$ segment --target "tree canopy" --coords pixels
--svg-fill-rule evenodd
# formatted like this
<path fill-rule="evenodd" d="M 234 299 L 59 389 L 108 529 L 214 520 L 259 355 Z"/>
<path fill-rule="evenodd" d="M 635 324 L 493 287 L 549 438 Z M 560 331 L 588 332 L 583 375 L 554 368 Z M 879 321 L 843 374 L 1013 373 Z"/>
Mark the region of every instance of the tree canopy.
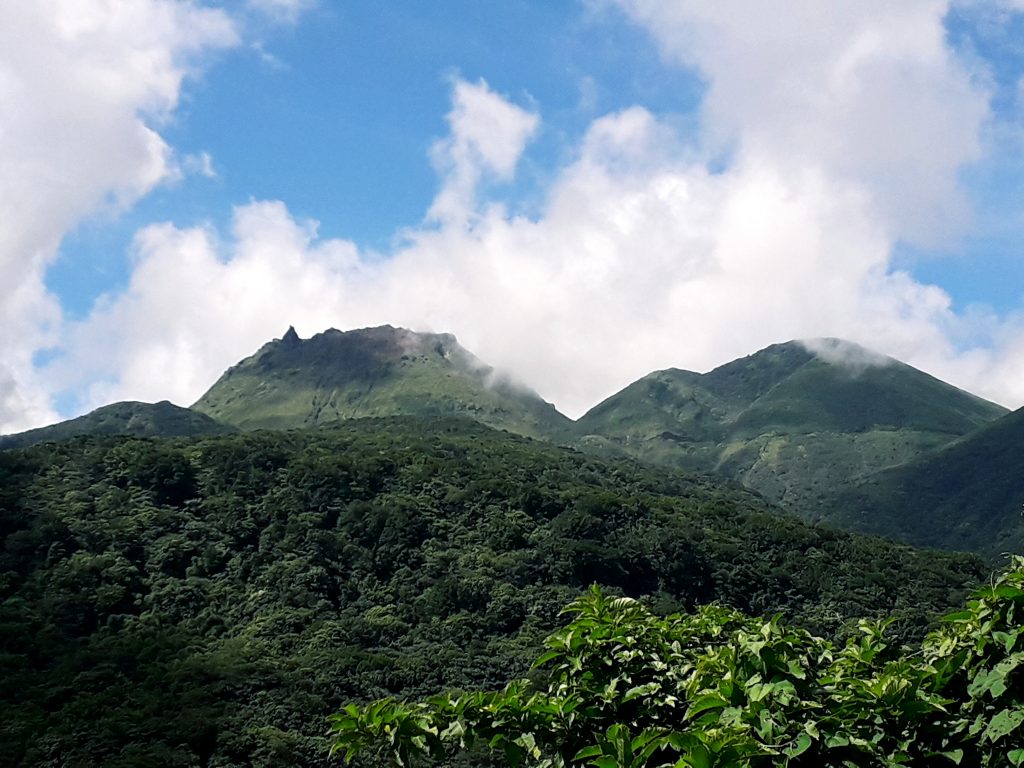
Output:
<path fill-rule="evenodd" d="M 935 614 L 951 609 L 989 573 L 974 557 L 919 550 L 800 523 L 754 494 L 709 478 L 597 459 L 460 420 L 398 418 L 353 422 L 329 429 L 173 439 L 83 438 L 0 453 L 0 765 L 158 767 L 308 766 L 323 762 L 327 751 L 326 717 L 345 703 L 392 696 L 423 697 L 456 687 L 487 690 L 526 675 L 544 637 L 557 627 L 559 609 L 597 581 L 609 593 L 643 599 L 666 613 L 717 600 L 753 615 L 781 613 L 788 622 L 826 636 L 847 632 L 850 617 L 895 615 L 898 636 L 920 638 Z"/>
<path fill-rule="evenodd" d="M 333 717 L 334 751 L 350 761 L 369 750 L 385 755 L 397 766 L 442 759 L 464 750 L 497 753 L 511 766 L 625 768 L 650 765 L 701 768 L 912 766 L 1024 766 L 1024 558 L 1016 557 L 1010 569 L 978 593 L 915 648 L 894 644 L 886 635 L 886 622 L 861 620 L 856 634 L 840 646 L 774 618 L 753 618 L 717 604 L 691 612 L 658 617 L 636 599 L 606 596 L 597 586 L 567 606 L 572 622 L 546 638 L 547 651 L 535 662 L 545 676 L 517 680 L 494 692 L 447 693 L 417 704 L 388 699 L 365 706 L 350 705 Z"/>

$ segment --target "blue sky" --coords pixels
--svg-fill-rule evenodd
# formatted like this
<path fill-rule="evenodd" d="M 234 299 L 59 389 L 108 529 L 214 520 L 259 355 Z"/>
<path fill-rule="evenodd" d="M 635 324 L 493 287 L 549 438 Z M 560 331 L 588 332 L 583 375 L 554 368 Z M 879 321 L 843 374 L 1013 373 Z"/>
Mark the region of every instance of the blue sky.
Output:
<path fill-rule="evenodd" d="M 735 2 L 621 0 L 395 3 L 258 0 L 233 3 L 127 0 L 116 10 L 97 0 L 0 9 L 0 140 L 1 199 L 13 213 L 0 227 L 0 307 L 7 331 L 0 335 L 0 432 L 37 425 L 117 399 L 192 401 L 227 367 L 294 323 L 301 335 L 384 322 L 455 334 L 481 358 L 507 369 L 573 416 L 654 367 L 703 369 L 789 337 L 842 336 L 886 352 L 1008 406 L 1024 405 L 1024 242 L 1023 7 L 1014 2 L 826 3 L 796 0 L 779 8 Z"/>
<path fill-rule="evenodd" d="M 422 2 L 324 3 L 311 7 L 293 27 L 263 23 L 249 46 L 218 55 L 200 77 L 188 81 L 172 121 L 160 133 L 182 153 L 210 153 L 217 178 L 194 177 L 174 186 L 156 189 L 119 219 L 88 220 L 64 242 L 62 259 L 49 271 L 48 282 L 71 311 L 83 315 L 114 282 L 127 280 L 126 253 L 135 230 L 154 220 L 169 219 L 182 226 L 208 221 L 224 226 L 234 205 L 253 199 L 283 199 L 296 216 L 316 218 L 323 236 L 351 238 L 366 248 L 387 251 L 398 231 L 421 220 L 438 188 L 429 157 L 430 144 L 445 134 L 453 78 L 485 79 L 491 87 L 519 102 L 543 108 L 545 125 L 528 150 L 516 179 L 502 191 L 524 211 L 537 206 L 555 169 L 569 158 L 592 118 L 637 104 L 681 120 L 695 109 L 703 87 L 698 72 L 664 67 L 646 35 L 610 8 L 600 13 L 574 1 L 483 4 L 467 0 L 444 4 L 443 10 Z"/>

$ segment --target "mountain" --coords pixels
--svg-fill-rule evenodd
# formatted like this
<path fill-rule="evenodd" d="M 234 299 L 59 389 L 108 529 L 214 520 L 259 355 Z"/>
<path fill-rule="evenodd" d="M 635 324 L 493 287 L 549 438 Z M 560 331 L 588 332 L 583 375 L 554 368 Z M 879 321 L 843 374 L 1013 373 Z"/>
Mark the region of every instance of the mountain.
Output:
<path fill-rule="evenodd" d="M 532 391 L 499 374 L 460 346 L 452 334 L 415 333 L 406 329 L 385 326 L 343 332 L 332 329 L 302 341 L 291 327 L 282 339 L 271 342 L 229 370 L 191 408 L 240 429 L 311 427 L 359 417 L 399 415 L 441 416 L 464 415 L 496 428 L 531 436 L 560 435 L 568 430 L 570 421 Z"/>
<path fill-rule="evenodd" d="M 754 614 L 776 614 L 828 636 L 849 634 L 851 617 L 892 615 L 891 639 L 919 637 L 934 615 L 956 606 L 990 571 L 974 556 L 926 551 L 804 523 L 730 482 L 620 460 L 610 462 L 452 417 L 357 419 L 324 428 L 159 440 L 94 436 L 0 453 L 0 766 L 326 766 L 326 718 L 346 702 L 386 696 L 423 697 L 447 688 L 501 687 L 508 679 L 527 675 L 562 607 L 594 583 L 666 611 L 718 600 Z"/>
<path fill-rule="evenodd" d="M 821 503 L 839 487 L 844 488 L 879 470 L 904 463 L 961 437 L 1005 414 L 1007 410 L 956 388 L 914 368 L 851 343 L 833 339 L 777 344 L 703 374 L 674 369 L 655 372 L 637 381 L 589 411 L 575 425 L 579 445 L 609 454 L 622 453 L 669 466 L 726 474 L 809 520 L 830 520 L 832 511 Z"/>
<path fill-rule="evenodd" d="M 454 337 L 385 326 L 343 332 L 332 329 L 303 341 L 293 329 L 226 371 L 190 410 L 169 404 L 118 403 L 69 422 L 0 439 L 0 449 L 85 434 L 169 436 L 215 434 L 231 430 L 310 428 L 357 418 L 402 415 L 431 417 L 466 416 L 493 427 L 573 446 L 601 457 L 632 457 L 682 470 L 718 474 L 733 479 L 801 517 L 948 548 L 966 547 L 987 553 L 1016 537 L 1012 514 L 998 525 L 974 500 L 1006 492 L 991 503 L 1012 509 L 1015 489 L 1002 481 L 1016 476 L 1012 470 L 998 476 L 1002 463 L 975 467 L 974 455 L 1006 450 L 1011 470 L 1015 436 L 997 420 L 1007 411 L 908 366 L 850 343 L 833 339 L 777 344 L 703 374 L 675 369 L 654 372 L 627 387 L 572 423 L 533 392 L 503 377 L 458 344 Z M 958 485 L 951 480 L 930 493 L 937 471 L 928 464 L 934 453 L 936 462 L 967 462 Z M 920 498 L 944 512 L 933 520 L 920 511 L 907 512 Z M 978 439 L 941 450 L 991 424 Z"/>
<path fill-rule="evenodd" d="M 221 434 L 232 432 L 232 428 L 218 422 L 204 414 L 174 405 L 166 400 L 154 404 L 135 402 L 120 402 L 99 408 L 83 416 L 49 426 L 0 437 L 0 450 L 22 447 L 50 441 L 61 441 L 83 435 L 120 435 L 176 437 Z"/>
<path fill-rule="evenodd" d="M 922 521 L 909 534 L 978 518 L 983 529 L 969 541 L 997 542 L 1012 522 L 1002 511 L 986 533 L 980 506 L 928 516 L 945 491 L 873 471 L 942 446 L 918 473 L 978 478 L 959 498 L 1002 509 L 1014 499 L 995 496 L 1022 474 L 1010 446 L 1020 443 L 1021 418 L 939 382 L 914 369 L 838 342 L 778 345 L 705 374 L 667 370 L 648 376 L 591 411 L 576 427 L 536 395 L 503 379 L 444 334 L 420 334 L 388 326 L 300 339 L 293 329 L 229 370 L 191 410 L 164 404 L 121 403 L 43 431 L 42 443 L 0 454 L 0 765 L 315 765 L 325 761 L 324 719 L 345 701 L 424 696 L 445 688 L 495 687 L 526 673 L 563 605 L 594 582 L 668 611 L 717 600 L 755 614 L 781 613 L 800 626 L 841 639 L 853 617 L 892 614 L 894 640 L 919 637 L 935 615 L 957 604 L 989 571 L 975 556 L 929 551 L 806 523 L 728 478 L 680 471 L 681 467 L 717 470 L 786 501 L 859 482 L 861 517 L 849 520 L 850 498 L 834 512 L 843 523 L 891 533 L 891 516 L 917 514 Z M 483 426 L 480 421 L 618 455 L 608 459 Z M 888 494 L 920 495 L 920 505 L 885 506 Z M 178 428 L 189 436 L 162 440 L 97 432 L 168 434 Z M 668 469 L 621 457 L 625 452 L 664 461 Z"/>
<path fill-rule="evenodd" d="M 924 455 L 902 466 L 871 475 L 855 486 L 841 491 L 829 500 L 838 513 L 833 519 L 836 524 L 847 528 L 880 534 L 919 545 L 974 551 L 996 558 L 1007 552 L 1024 553 L 1024 410 L 1015 411 L 938 451 Z"/>

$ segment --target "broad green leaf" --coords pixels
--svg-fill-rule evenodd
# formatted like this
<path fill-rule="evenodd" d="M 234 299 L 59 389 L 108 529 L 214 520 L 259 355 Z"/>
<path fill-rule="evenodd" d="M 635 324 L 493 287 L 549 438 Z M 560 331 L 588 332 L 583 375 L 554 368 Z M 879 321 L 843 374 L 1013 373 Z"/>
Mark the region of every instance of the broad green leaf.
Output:
<path fill-rule="evenodd" d="M 1007 584 L 999 584 L 993 588 L 993 594 L 999 598 L 1010 599 L 1015 599 L 1020 597 L 1024 597 L 1024 590 Z"/>
<path fill-rule="evenodd" d="M 598 745 L 592 745 L 579 750 L 573 758 L 574 761 L 579 761 L 598 756 L 603 753 L 602 747 Z"/>
<path fill-rule="evenodd" d="M 729 703 L 725 698 L 716 693 L 711 693 L 700 697 L 693 702 L 688 709 L 685 718 L 690 719 L 702 712 L 712 709 L 726 707 Z"/>
<path fill-rule="evenodd" d="M 769 683 L 756 683 L 747 689 L 747 693 L 748 699 L 752 702 L 758 702 L 767 696 L 773 690 L 773 685 Z"/>
<path fill-rule="evenodd" d="M 793 744 L 784 750 L 784 754 L 790 757 L 796 757 L 805 752 L 812 744 L 812 739 L 810 735 L 805 732 L 799 734 L 795 739 Z"/>
<path fill-rule="evenodd" d="M 971 611 L 965 611 L 960 611 L 948 614 L 943 617 L 943 621 L 947 623 L 962 623 L 967 622 L 973 619 L 974 615 Z"/>
<path fill-rule="evenodd" d="M 534 663 L 532 667 L 536 669 L 554 659 L 560 658 L 564 654 L 558 650 L 552 650 L 542 654 Z"/>
<path fill-rule="evenodd" d="M 1024 722 L 1024 709 L 1008 709 L 1000 712 L 993 716 L 983 734 L 982 738 L 994 742 L 1014 731 Z"/>
<path fill-rule="evenodd" d="M 661 684 L 656 682 L 652 682 L 644 685 L 633 687 L 626 692 L 622 699 L 624 703 L 632 700 L 641 696 L 645 696 L 658 690 L 661 688 Z"/>

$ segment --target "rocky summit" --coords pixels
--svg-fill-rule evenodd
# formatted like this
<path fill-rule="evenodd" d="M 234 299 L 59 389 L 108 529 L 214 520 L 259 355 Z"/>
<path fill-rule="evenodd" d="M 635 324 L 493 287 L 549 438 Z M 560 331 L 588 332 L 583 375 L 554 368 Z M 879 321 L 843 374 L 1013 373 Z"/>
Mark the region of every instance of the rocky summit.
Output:
<path fill-rule="evenodd" d="M 219 421 L 242 429 L 311 427 L 360 417 L 402 415 L 437 416 L 463 415 L 488 425 L 530 436 L 550 436 L 564 433 L 571 422 L 540 396 L 477 359 L 450 334 L 419 333 L 387 325 L 344 332 L 331 329 L 302 341 L 291 327 L 282 339 L 271 342 L 227 371 L 191 408 Z"/>

